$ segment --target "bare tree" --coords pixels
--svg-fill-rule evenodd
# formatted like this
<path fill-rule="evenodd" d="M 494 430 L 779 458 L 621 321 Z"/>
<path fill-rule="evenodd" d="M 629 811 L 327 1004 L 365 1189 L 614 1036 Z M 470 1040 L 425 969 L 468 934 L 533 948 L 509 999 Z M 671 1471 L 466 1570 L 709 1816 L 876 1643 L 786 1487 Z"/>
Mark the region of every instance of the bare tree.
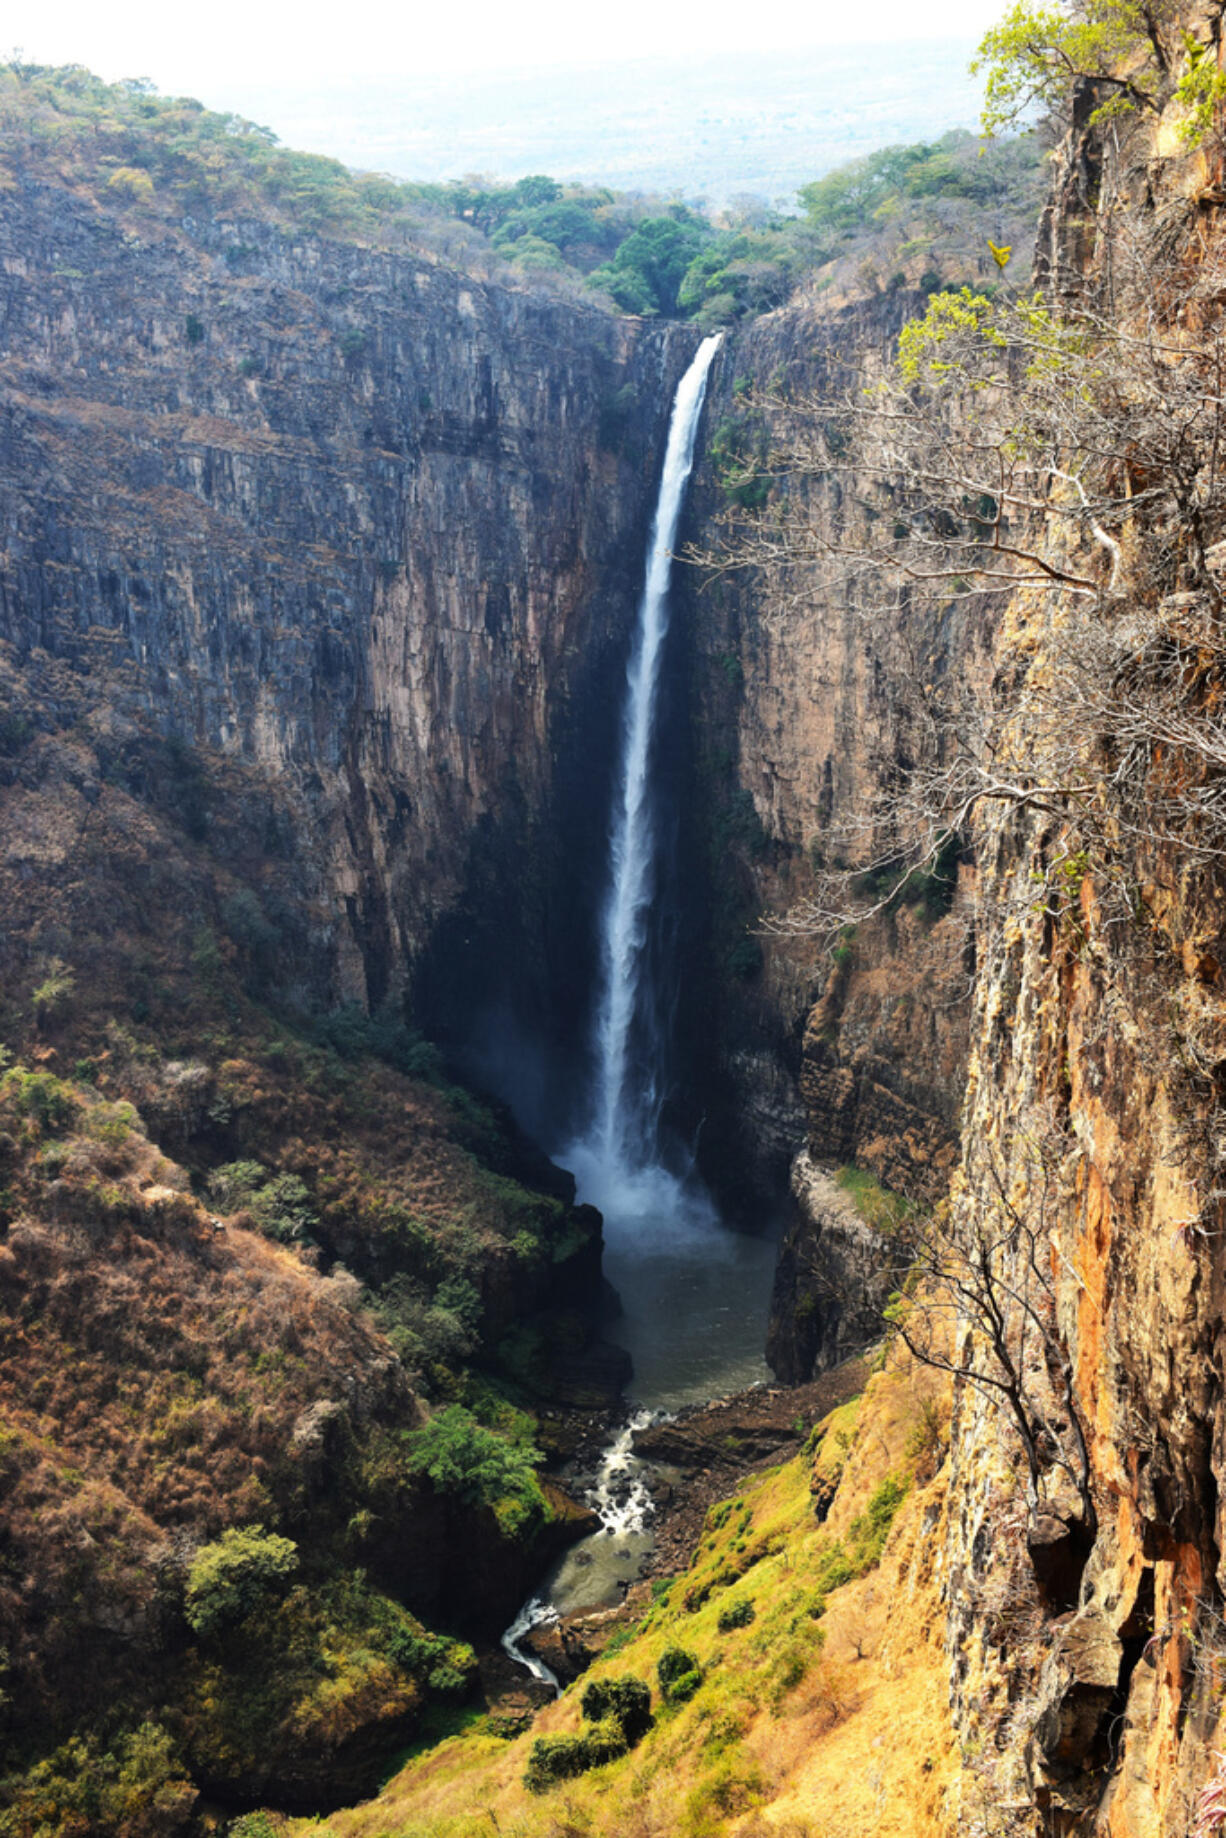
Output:
<path fill-rule="evenodd" d="M 880 760 L 874 795 L 832 836 L 839 865 L 819 876 L 813 895 L 770 929 L 829 933 L 889 902 L 991 803 L 1047 813 L 1068 828 L 1070 855 L 1083 849 L 1129 911 L 1129 867 L 1139 847 L 1177 845 L 1200 864 L 1226 859 L 1226 755 L 1217 708 L 1226 671 L 1226 454 L 1225 262 L 1202 260 L 1199 246 L 1138 218 L 1116 233 L 1113 287 L 1133 303 L 1121 319 L 1086 302 L 1063 314 L 1034 293 L 996 299 L 967 289 L 934 297 L 924 317 L 904 330 L 896 355 L 855 353 L 821 393 L 761 396 L 756 407 L 775 437 L 761 468 L 776 483 L 773 499 L 757 515 L 731 509 L 721 551 L 703 558 L 714 571 L 752 566 L 767 581 L 773 604 L 804 609 L 833 598 L 878 636 L 887 630 L 895 661 L 889 758 Z M 989 623 L 1009 613 L 1013 638 L 991 684 L 969 684 L 952 672 L 934 677 L 906 653 L 907 629 L 934 630 L 959 605 Z M 864 899 L 865 868 L 897 870 L 871 876 L 873 898 Z"/>
<path fill-rule="evenodd" d="M 1077 1503 L 1080 1534 L 1087 1550 L 1097 1528 L 1088 1440 L 1077 1401 L 1073 1363 L 1058 1321 L 1052 1246 L 1061 1192 L 1061 1166 L 1068 1147 L 1057 1128 L 1044 1119 L 1040 1127 L 1019 1137 L 1011 1165 L 988 1143 L 971 1148 L 969 1174 L 975 1185 L 974 1206 L 954 1200 L 928 1212 L 915 1209 L 901 1218 L 898 1233 L 902 1289 L 890 1312 L 892 1330 L 919 1362 L 949 1374 L 998 1403 L 1021 1446 L 1027 1469 L 1026 1505 L 1032 1523 L 1070 1488 Z"/>

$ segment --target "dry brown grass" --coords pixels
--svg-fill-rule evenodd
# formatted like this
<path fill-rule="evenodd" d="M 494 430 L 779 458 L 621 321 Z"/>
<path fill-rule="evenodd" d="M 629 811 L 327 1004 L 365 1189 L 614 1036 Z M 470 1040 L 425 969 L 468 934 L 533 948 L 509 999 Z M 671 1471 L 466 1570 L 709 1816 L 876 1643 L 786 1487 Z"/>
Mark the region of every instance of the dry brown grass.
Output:
<path fill-rule="evenodd" d="M 0 1245 L 0 1463 L 5 1564 L 0 1575 L 0 1643 L 9 1647 L 21 1721 L 40 1704 L 52 1714 L 78 1694 L 70 1677 L 88 1640 L 112 1634 L 149 1638 L 162 1570 L 176 1571 L 193 1545 L 232 1523 L 282 1515 L 302 1491 L 304 1471 L 287 1456 L 295 1425 L 315 1401 L 334 1395 L 341 1373 L 360 1421 L 411 1424 L 416 1408 L 398 1369 L 342 1281 L 323 1278 L 293 1253 L 249 1231 L 216 1229 L 186 1188 L 186 1179 L 130 1121 L 119 1131 L 115 1114 L 79 1085 L 67 1088 L 76 1102 L 75 1128 L 56 1138 L 24 1114 L 0 1082 L 0 1135 L 5 1139 L 8 1226 Z M 354 1483 L 337 1473 L 338 1506 Z"/>

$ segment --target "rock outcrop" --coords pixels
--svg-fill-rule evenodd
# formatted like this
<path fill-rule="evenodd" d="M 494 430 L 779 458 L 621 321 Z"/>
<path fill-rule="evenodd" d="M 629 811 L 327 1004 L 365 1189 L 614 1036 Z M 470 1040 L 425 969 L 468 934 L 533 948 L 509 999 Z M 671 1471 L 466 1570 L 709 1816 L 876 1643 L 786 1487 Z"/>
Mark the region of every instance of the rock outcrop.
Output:
<path fill-rule="evenodd" d="M 796 1155 L 790 1184 L 796 1210 L 781 1244 L 772 1299 L 767 1358 L 782 1383 L 797 1385 L 864 1352 L 882 1337 L 882 1310 L 894 1285 L 901 1279 L 898 1247 L 865 1219 L 850 1197 L 815 1163 L 807 1149 Z"/>

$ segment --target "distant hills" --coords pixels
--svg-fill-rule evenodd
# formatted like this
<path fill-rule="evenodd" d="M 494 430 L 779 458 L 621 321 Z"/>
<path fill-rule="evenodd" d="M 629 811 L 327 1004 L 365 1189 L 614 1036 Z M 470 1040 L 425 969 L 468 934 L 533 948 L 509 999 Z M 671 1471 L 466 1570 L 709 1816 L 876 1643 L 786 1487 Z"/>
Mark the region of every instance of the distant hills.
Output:
<path fill-rule="evenodd" d="M 932 138 L 952 127 L 974 128 L 978 116 L 979 88 L 966 72 L 974 41 L 959 39 L 712 55 L 699 52 L 691 59 L 643 58 L 593 66 L 397 81 L 373 76 L 314 91 L 243 84 L 224 97 L 208 97 L 270 126 L 287 145 L 333 155 L 349 164 L 421 180 L 455 178 L 478 172 L 506 179 L 536 172 L 624 189 L 674 193 L 718 205 L 747 192 L 790 205 L 798 188 L 836 165 L 884 145 Z"/>

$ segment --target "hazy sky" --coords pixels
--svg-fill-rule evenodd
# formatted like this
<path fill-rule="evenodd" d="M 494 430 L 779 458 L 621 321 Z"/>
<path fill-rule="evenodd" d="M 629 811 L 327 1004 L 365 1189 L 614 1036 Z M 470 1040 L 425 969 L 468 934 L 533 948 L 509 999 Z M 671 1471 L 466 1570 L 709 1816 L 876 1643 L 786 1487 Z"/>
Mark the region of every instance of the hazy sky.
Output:
<path fill-rule="evenodd" d="M 294 0 L 210 0 L 204 5 L 167 4 L 167 0 L 8 0 L 0 54 L 19 46 L 36 63 L 82 62 L 106 78 L 149 76 L 163 92 L 191 94 L 211 105 L 240 107 L 243 93 L 302 85 L 314 87 L 369 75 L 389 77 L 609 61 L 702 48 L 709 51 L 958 36 L 980 33 L 1004 11 L 1004 0 L 873 0 L 871 7 L 840 0 L 777 0 L 772 7 L 747 7 L 744 0 L 619 0 L 600 8 L 575 0 L 408 0 Z"/>

